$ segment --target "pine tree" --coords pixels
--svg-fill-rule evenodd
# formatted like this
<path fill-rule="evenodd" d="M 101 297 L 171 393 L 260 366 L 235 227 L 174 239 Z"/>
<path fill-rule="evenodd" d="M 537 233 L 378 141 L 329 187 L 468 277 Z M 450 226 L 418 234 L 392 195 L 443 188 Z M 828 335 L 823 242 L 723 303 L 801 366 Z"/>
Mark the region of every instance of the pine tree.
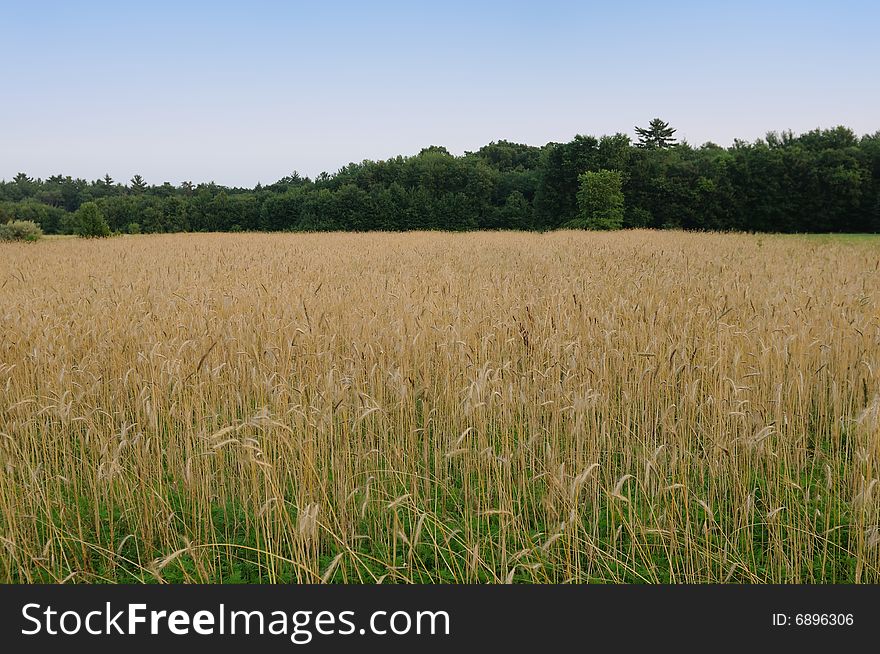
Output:
<path fill-rule="evenodd" d="M 676 140 L 672 138 L 676 130 L 670 127 L 668 123 L 658 118 L 656 118 L 650 121 L 648 128 L 634 127 L 638 137 L 637 147 L 642 148 L 666 148 L 676 145 Z"/>
<path fill-rule="evenodd" d="M 135 174 L 131 181 L 131 188 L 134 193 L 141 193 L 145 191 L 147 187 L 147 185 L 145 181 L 140 174 Z"/>

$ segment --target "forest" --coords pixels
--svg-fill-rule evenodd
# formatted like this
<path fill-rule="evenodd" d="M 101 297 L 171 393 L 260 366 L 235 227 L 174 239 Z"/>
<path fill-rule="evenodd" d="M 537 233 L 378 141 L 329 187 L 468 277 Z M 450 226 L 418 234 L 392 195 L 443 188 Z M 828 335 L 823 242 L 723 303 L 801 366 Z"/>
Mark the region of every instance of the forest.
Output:
<path fill-rule="evenodd" d="M 252 188 L 227 187 L 211 183 L 150 184 L 138 174 L 125 184 L 106 176 L 92 181 L 58 174 L 41 180 L 22 173 L 0 183 L 0 221 L 33 220 L 47 234 L 75 233 L 76 213 L 84 203 L 94 203 L 112 233 L 259 231 L 549 230 L 563 227 L 640 228 L 764 232 L 880 232 L 880 132 L 860 137 L 849 128 L 817 129 L 801 134 L 772 132 L 754 142 L 738 141 L 726 148 L 709 142 L 697 147 L 674 139 L 675 128 L 656 118 L 646 128 L 636 128 L 636 141 L 621 133 L 599 137 L 578 135 L 568 142 L 533 146 L 501 140 L 455 157 L 444 146 L 428 146 L 415 155 L 348 164 L 334 174 L 322 173 L 312 180 L 295 172 L 273 183 Z"/>

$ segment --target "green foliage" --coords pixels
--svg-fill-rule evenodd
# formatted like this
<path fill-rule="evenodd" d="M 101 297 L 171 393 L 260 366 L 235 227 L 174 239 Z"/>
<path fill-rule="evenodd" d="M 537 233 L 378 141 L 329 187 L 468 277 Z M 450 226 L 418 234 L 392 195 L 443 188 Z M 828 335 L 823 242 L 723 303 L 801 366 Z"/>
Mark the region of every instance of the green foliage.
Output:
<path fill-rule="evenodd" d="M 670 127 L 668 123 L 658 118 L 654 118 L 649 122 L 649 127 L 645 128 L 635 127 L 635 131 L 639 137 L 637 147 L 642 148 L 666 148 L 675 145 L 675 140 L 672 135 L 677 131 Z"/>
<path fill-rule="evenodd" d="M 619 229 L 623 226 L 624 212 L 624 196 L 622 190 L 622 177 L 619 171 L 602 169 L 598 171 L 588 171 L 579 176 L 580 187 L 577 194 L 579 213 L 578 217 L 570 226 L 596 230 L 606 230 Z"/>
<path fill-rule="evenodd" d="M 50 233 L 57 232 L 66 212 L 58 207 L 47 205 L 33 198 L 29 198 L 18 202 L 0 202 L 0 223 L 14 221 L 29 221 L 38 225 L 43 232 Z"/>
<path fill-rule="evenodd" d="M 0 241 L 19 241 L 34 242 L 38 240 L 42 237 L 43 233 L 40 227 L 35 222 L 22 220 L 15 220 L 4 224 L 0 224 Z"/>
<path fill-rule="evenodd" d="M 533 214 L 531 205 L 520 191 L 516 190 L 508 195 L 504 204 L 499 211 L 500 215 L 498 222 L 499 226 L 508 229 L 529 229 L 533 221 Z"/>
<path fill-rule="evenodd" d="M 86 203 L 95 202 L 112 232 L 127 232 L 134 223 L 145 233 L 192 231 L 241 231 L 547 229 L 583 223 L 580 175 L 586 172 L 620 171 L 625 202 L 622 227 L 779 232 L 880 232 L 880 133 L 859 137 L 844 126 L 798 134 L 772 132 L 752 143 L 737 141 L 727 149 L 709 142 L 700 147 L 674 143 L 674 128 L 656 118 L 646 128 L 638 127 L 636 145 L 624 134 L 601 136 L 577 135 L 570 141 L 537 147 L 501 140 L 457 157 L 441 146 L 428 146 L 415 155 L 349 164 L 337 172 L 312 179 L 293 172 L 274 183 L 249 189 L 191 183 L 150 185 L 138 174 L 127 184 L 116 183 L 109 175 L 93 181 L 59 175 L 37 180 L 21 172 L 10 181 L 0 181 L 0 221 L 31 220 L 46 233 L 78 233 L 76 211 Z"/>
<path fill-rule="evenodd" d="M 147 185 L 145 181 L 141 175 L 135 174 L 130 182 L 131 186 L 131 191 L 135 194 L 140 194 L 147 190 Z"/>
<path fill-rule="evenodd" d="M 92 238 L 106 237 L 110 235 L 111 231 L 109 226 L 97 204 L 93 202 L 86 202 L 77 211 L 75 215 L 75 232 L 79 237 Z"/>

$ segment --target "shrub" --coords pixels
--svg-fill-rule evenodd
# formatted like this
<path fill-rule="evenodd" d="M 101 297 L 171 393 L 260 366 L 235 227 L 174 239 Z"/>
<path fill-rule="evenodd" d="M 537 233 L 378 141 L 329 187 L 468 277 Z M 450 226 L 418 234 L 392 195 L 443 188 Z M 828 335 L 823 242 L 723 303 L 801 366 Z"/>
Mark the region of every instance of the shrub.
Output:
<path fill-rule="evenodd" d="M 141 234 L 141 229 L 140 224 L 136 222 L 128 223 L 127 229 L 128 234 Z"/>
<path fill-rule="evenodd" d="M 87 202 L 82 204 L 75 214 L 74 226 L 75 232 L 79 237 L 91 238 L 106 237 L 110 235 L 110 228 L 97 204 L 93 202 Z"/>
<path fill-rule="evenodd" d="M 66 214 L 65 210 L 59 207 L 49 206 L 32 198 L 17 202 L 5 202 L 0 205 L 0 223 L 11 221 L 29 221 L 35 223 L 45 233 L 58 233 L 60 222 Z"/>
<path fill-rule="evenodd" d="M 5 224 L 0 224 L 0 241 L 24 241 L 31 242 L 39 240 L 42 237 L 43 233 L 39 225 L 32 221 L 20 220 L 16 220 Z"/>

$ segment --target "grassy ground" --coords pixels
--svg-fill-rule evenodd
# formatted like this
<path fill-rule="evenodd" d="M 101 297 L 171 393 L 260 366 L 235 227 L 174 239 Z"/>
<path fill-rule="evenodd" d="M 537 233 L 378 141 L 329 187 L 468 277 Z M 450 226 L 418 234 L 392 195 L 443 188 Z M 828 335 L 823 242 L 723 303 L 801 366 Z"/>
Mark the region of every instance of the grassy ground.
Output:
<path fill-rule="evenodd" d="M 616 233 L 210 234 L 144 236 L 105 240 L 51 239 L 35 244 L 0 244 L 0 578 L 8 582 L 716 582 L 880 582 L 880 238 L 869 236 L 729 235 L 636 231 Z"/>

